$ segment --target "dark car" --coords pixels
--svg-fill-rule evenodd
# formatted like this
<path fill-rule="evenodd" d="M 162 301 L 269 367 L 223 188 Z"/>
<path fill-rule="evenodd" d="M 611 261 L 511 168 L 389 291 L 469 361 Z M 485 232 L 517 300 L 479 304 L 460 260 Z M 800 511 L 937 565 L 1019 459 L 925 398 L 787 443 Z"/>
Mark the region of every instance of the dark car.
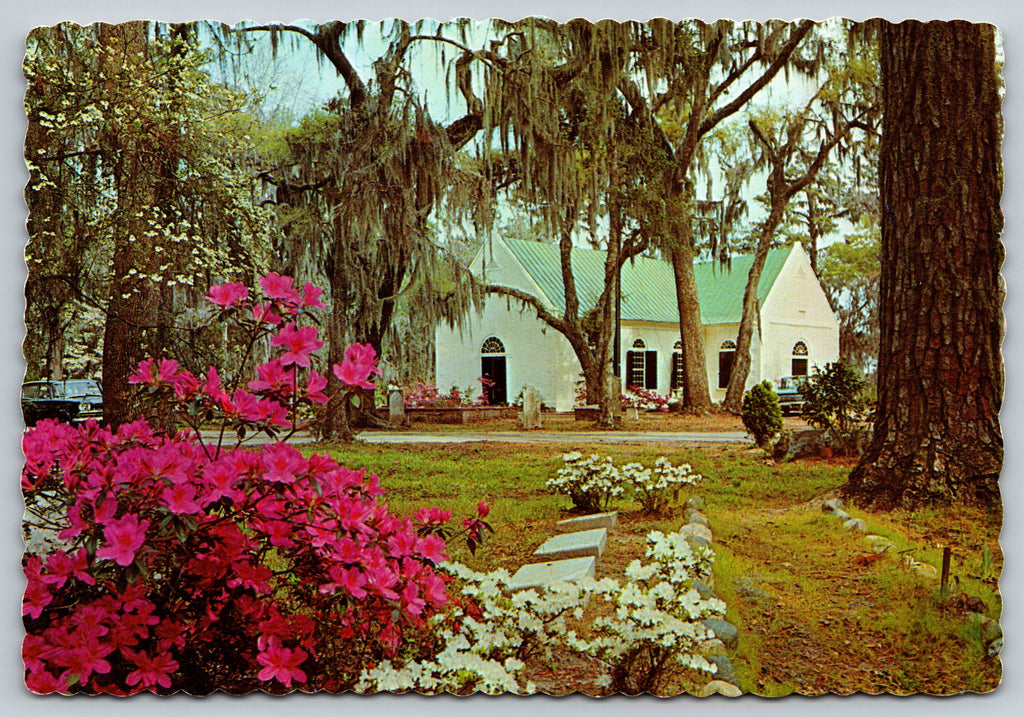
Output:
<path fill-rule="evenodd" d="M 806 378 L 801 376 L 798 377 L 788 376 L 779 379 L 776 390 L 783 415 L 788 415 L 793 414 L 800 415 L 803 411 L 805 400 L 803 393 Z"/>
<path fill-rule="evenodd" d="M 84 421 L 90 418 L 101 420 L 103 416 L 102 394 L 98 381 L 86 379 L 60 381 L 38 381 L 28 382 L 23 385 L 21 402 L 23 415 L 26 425 L 31 426 L 40 420 L 50 418 L 68 422 Z"/>

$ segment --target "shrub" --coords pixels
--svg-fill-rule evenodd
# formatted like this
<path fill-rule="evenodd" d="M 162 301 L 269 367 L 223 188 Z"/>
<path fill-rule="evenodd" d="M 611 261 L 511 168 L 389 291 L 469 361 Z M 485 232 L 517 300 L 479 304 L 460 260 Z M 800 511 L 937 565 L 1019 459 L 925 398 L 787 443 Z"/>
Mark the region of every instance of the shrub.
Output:
<path fill-rule="evenodd" d="M 131 693 L 146 690 L 162 693 L 301 689 L 339 691 L 355 686 L 367 668 L 387 659 L 426 660 L 445 649 L 434 627 L 457 620 L 445 589 L 450 578 L 437 568 L 445 558 L 448 512 L 423 508 L 412 518 L 391 515 L 375 475 L 347 469 L 322 454 L 306 457 L 282 441 L 251 450 L 223 447 L 224 429 L 215 444 L 206 444 L 198 430 L 159 434 L 142 421 L 109 430 L 92 421 L 78 427 L 45 420 L 25 433 L 22 485 L 31 524 L 52 530 L 56 543 L 26 556 L 23 612 L 27 635 L 22 646 L 28 688 L 35 692 Z M 306 310 L 315 306 L 319 291 L 307 284 L 303 295 L 291 288 L 291 278 L 270 275 L 262 281 L 266 302 L 248 303 L 248 288 L 236 283 L 211 288 L 209 298 L 218 308 L 218 318 L 229 319 L 278 348 L 276 357 L 257 368 L 257 378 L 229 393 L 212 367 L 201 381 L 170 359 L 144 360 L 131 380 L 193 429 L 216 417 L 241 441 L 250 429 L 274 436 L 299 429 L 326 400 L 326 379 L 312 368 L 317 333 L 297 326 Z M 369 378 L 378 371 L 371 347 L 353 344 L 333 371 L 348 392 L 373 386 Z M 462 521 L 472 549 L 484 538 L 487 507 L 480 504 L 477 517 Z"/>
<path fill-rule="evenodd" d="M 639 409 L 663 411 L 668 411 L 668 398 L 657 393 L 638 386 L 628 386 L 626 391 L 620 397 L 622 408 L 626 408 L 631 407 Z"/>
<path fill-rule="evenodd" d="M 674 468 L 664 456 L 656 459 L 654 469 L 646 468 L 637 463 L 630 463 L 621 468 L 620 473 L 624 482 L 632 487 L 636 499 L 641 505 L 644 513 L 653 514 L 661 512 L 668 503 L 670 494 L 676 491 L 681 485 L 691 485 L 703 479 L 702 475 L 691 473 L 691 467 L 686 464 Z"/>
<path fill-rule="evenodd" d="M 845 362 L 826 363 L 824 372 L 815 366 L 813 375 L 807 382 L 804 390 L 805 402 L 803 416 L 812 426 L 829 431 L 835 441 L 841 446 L 845 445 L 849 440 L 857 423 L 856 412 L 864 406 L 860 394 L 865 385 L 863 377 L 854 369 Z"/>
<path fill-rule="evenodd" d="M 575 508 L 588 513 L 594 513 L 608 510 L 614 498 L 622 495 L 624 491 L 618 469 L 613 464 L 611 458 L 600 459 L 595 453 L 585 458 L 578 452 L 563 454 L 564 466 L 557 472 L 557 476 L 546 483 L 548 489 L 569 496 Z"/>
<path fill-rule="evenodd" d="M 748 432 L 754 439 L 757 445 L 762 448 L 769 444 L 773 437 L 781 431 L 783 426 L 781 410 L 778 397 L 772 389 L 770 382 L 765 381 L 752 387 L 742 401 L 742 421 Z"/>

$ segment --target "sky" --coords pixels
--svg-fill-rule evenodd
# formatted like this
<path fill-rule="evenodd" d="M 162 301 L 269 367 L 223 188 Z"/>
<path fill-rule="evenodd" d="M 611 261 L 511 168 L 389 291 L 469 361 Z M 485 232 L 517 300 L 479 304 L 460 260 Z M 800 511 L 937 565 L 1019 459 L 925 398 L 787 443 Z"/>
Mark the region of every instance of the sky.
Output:
<path fill-rule="evenodd" d="M 0 426 L 0 465 L 6 467 L 0 508 L 0 660 L 0 692 L 11 715 L 95 717 L 204 715 L 270 717 L 292 709 L 306 717 L 367 713 L 445 717 L 485 714 L 489 717 L 519 716 L 526 712 L 544 717 L 660 716 L 691 710 L 703 717 L 723 715 L 805 717 L 886 714 L 937 717 L 959 717 L 973 713 L 993 717 L 1017 714 L 1024 703 L 1024 456 L 1024 356 L 1024 183 L 1017 168 L 1024 166 L 1024 63 L 1024 6 L 1008 0 L 915 0 L 911 2 L 888 0 L 717 0 L 713 3 L 678 0 L 576 0 L 544 3 L 513 0 L 387 0 L 358 4 L 335 0 L 180 0 L 174 4 L 152 0 L 35 0 L 5 3 L 0 81 L 5 100 L 0 106 L 0 164 L 3 240 L 0 244 L 0 305 L 0 336 L 8 337 L 0 346 Z M 343 697 L 235 698 L 41 699 L 26 694 L 22 683 L 18 644 L 24 631 L 18 618 L 23 579 L 19 571 L 21 502 L 16 480 L 21 463 L 18 392 L 25 365 L 21 356 L 25 228 L 25 206 L 20 194 L 27 178 L 22 153 L 25 122 L 21 104 L 25 86 L 19 72 L 25 36 L 32 27 L 71 19 L 81 22 L 148 18 L 183 21 L 209 16 L 230 23 L 251 17 L 262 21 L 301 18 L 504 16 L 512 19 L 536 12 L 564 20 L 576 16 L 644 19 L 657 16 L 784 18 L 848 15 L 860 20 L 881 15 L 893 20 L 915 17 L 995 22 L 1003 29 L 1007 63 L 1007 134 L 1003 145 L 1006 168 L 1004 195 L 1006 261 L 1002 269 L 1008 288 L 1004 356 L 1007 366 L 1006 399 L 1001 419 L 1006 441 L 1006 459 L 1001 484 L 1006 512 L 1001 541 L 1008 558 L 1001 583 L 1004 600 L 1003 627 L 1008 636 L 1003 652 L 1004 684 L 992 695 L 949 698 L 844 697 L 765 699 L 755 698 L 670 701 L 649 698 L 598 700 L 586 698 L 425 698 L 417 696 Z"/>

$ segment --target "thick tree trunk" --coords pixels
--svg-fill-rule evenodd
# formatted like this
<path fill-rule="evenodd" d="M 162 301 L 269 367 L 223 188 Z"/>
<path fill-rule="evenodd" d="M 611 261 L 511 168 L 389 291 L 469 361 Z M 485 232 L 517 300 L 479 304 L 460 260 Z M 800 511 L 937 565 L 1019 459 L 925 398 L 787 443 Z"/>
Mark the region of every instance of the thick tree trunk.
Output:
<path fill-rule="evenodd" d="M 681 333 L 683 373 L 683 393 L 682 410 L 689 412 L 702 413 L 711 409 L 711 401 L 705 365 L 702 327 L 699 300 L 691 250 L 687 248 L 677 246 L 670 251 L 670 258 L 674 274 Z"/>
<path fill-rule="evenodd" d="M 1002 393 L 1000 261 L 1001 123 L 992 26 L 957 22 L 882 24 L 881 53 L 884 119 L 880 163 L 882 218 L 880 313 L 879 396 L 872 442 L 842 491 L 858 504 L 880 509 L 909 508 L 940 501 L 998 505 L 1003 449 L 998 416 Z"/>
<path fill-rule="evenodd" d="M 759 320 L 758 313 L 757 290 L 774 233 L 782 218 L 785 202 L 775 202 L 759 237 L 753 262 L 749 271 L 744 293 L 741 317 L 736 344 L 736 348 L 723 407 L 727 410 L 738 413 L 742 410 L 742 403 L 746 382 L 750 372 L 752 339 L 755 322 Z"/>

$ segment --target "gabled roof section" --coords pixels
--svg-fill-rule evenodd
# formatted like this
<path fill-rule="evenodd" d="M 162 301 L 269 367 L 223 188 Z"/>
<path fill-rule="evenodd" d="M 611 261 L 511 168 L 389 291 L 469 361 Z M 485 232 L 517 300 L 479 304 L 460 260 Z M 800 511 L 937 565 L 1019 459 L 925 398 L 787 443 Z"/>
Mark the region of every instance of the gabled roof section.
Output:
<path fill-rule="evenodd" d="M 643 321 L 679 323 L 673 273 L 669 263 L 657 259 L 637 258 L 622 267 L 622 320 L 627 321 Z M 742 298 L 753 255 L 743 255 L 732 258 L 730 270 L 720 266 L 715 262 L 695 263 L 695 272 L 701 307 L 701 320 L 704 325 L 739 323 L 742 310 Z M 564 310 L 564 293 L 558 244 L 509 239 L 501 239 L 560 313 Z M 603 287 L 605 252 L 575 247 L 572 252 L 572 264 L 581 308 L 584 312 L 595 304 Z M 758 287 L 758 298 L 763 304 L 792 248 L 782 248 L 769 251 Z"/>

